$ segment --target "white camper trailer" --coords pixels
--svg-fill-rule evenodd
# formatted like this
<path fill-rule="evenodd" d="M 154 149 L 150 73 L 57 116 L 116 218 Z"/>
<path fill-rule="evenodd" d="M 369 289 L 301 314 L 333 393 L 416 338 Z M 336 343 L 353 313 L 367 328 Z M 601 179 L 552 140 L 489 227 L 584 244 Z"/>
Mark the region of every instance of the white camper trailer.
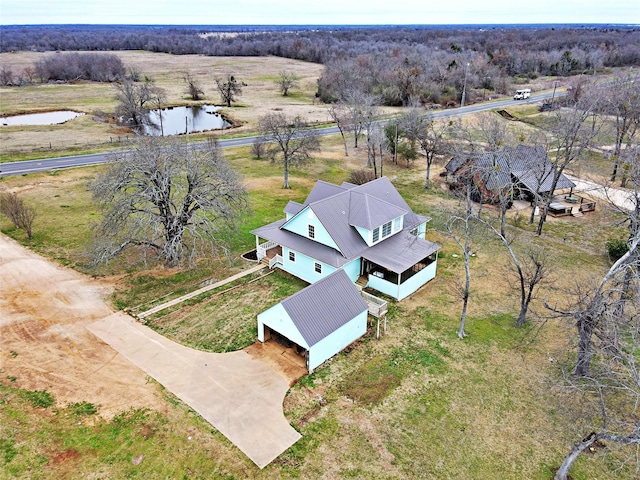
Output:
<path fill-rule="evenodd" d="M 522 90 L 517 90 L 514 96 L 514 100 L 521 100 L 529 98 L 531 94 L 531 89 L 520 89 Z"/>

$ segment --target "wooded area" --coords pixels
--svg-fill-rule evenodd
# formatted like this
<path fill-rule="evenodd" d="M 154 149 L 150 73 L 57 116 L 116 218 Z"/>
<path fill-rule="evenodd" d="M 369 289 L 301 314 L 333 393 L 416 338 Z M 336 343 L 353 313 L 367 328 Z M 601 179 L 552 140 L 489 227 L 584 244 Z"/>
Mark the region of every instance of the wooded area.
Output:
<path fill-rule="evenodd" d="M 360 90 L 376 96 L 382 105 L 406 105 L 413 101 L 446 105 L 459 102 L 463 86 L 467 85 L 470 104 L 476 94 L 506 93 L 512 83 L 524 83 L 539 76 L 562 76 L 595 73 L 603 68 L 640 65 L 640 31 L 637 27 L 583 26 L 475 26 L 317 27 L 168 27 L 91 25 L 87 26 L 3 26 L 0 52 L 23 51 L 89 51 L 142 50 L 175 54 L 199 54 L 211 56 L 276 56 L 324 64 L 326 68 L 318 83 L 318 95 L 324 102 L 343 98 L 346 90 L 357 85 Z M 30 77 L 22 72 L 3 72 L 3 84 L 10 80 L 16 85 Z"/>

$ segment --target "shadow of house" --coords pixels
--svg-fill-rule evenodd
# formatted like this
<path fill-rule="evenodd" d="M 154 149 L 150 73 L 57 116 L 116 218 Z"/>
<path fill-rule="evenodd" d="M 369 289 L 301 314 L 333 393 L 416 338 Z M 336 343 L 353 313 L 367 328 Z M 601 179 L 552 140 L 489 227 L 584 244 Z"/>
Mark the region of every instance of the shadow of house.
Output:
<path fill-rule="evenodd" d="M 553 180 L 557 170 L 548 157 L 544 149 L 538 146 L 534 147 L 522 145 L 516 147 L 505 147 L 502 151 L 468 155 L 462 154 L 451 159 L 445 167 L 448 185 L 454 190 L 463 188 L 469 180 L 473 181 L 472 199 L 477 202 L 492 204 L 497 204 L 506 199 L 511 203 L 514 199 L 530 201 L 533 205 L 543 199 L 552 196 L 558 192 L 567 192 L 570 198 L 575 184 L 561 172 L 554 190 L 552 191 Z"/>

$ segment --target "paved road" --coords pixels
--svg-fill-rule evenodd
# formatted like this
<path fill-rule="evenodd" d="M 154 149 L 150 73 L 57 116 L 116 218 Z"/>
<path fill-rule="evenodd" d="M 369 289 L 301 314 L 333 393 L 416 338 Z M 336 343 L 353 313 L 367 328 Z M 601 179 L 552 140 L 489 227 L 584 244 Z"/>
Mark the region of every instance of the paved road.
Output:
<path fill-rule="evenodd" d="M 289 423 L 283 413 L 282 404 L 289 387 L 287 380 L 261 361 L 242 351 L 221 354 L 198 351 L 175 343 L 122 313 L 117 313 L 87 326 L 88 330 L 108 344 L 124 357 L 156 380 L 186 403 L 223 434 L 258 466 L 262 469 L 302 437 Z"/>
<path fill-rule="evenodd" d="M 17 175 L 57 169 L 94 165 L 108 162 L 110 157 L 108 153 L 49 158 L 25 161 L 0 163 L 0 176 Z M 439 119 L 503 108 L 524 103 L 538 103 L 553 96 L 553 92 L 533 94 L 527 101 L 515 101 L 509 98 L 488 102 L 469 105 L 460 108 L 430 112 L 433 117 Z M 220 147 L 227 148 L 251 145 L 257 137 L 254 136 L 219 140 Z M 339 134 L 337 127 L 327 127 L 319 130 L 322 136 Z M 556 91 L 555 96 L 560 97 L 565 93 Z"/>

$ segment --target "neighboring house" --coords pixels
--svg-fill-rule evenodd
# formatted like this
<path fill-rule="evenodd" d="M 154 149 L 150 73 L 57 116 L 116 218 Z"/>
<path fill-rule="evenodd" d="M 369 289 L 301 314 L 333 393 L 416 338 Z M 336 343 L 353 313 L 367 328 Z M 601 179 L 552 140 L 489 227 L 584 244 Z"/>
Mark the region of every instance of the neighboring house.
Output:
<path fill-rule="evenodd" d="M 252 231 L 256 237 L 258 261 L 270 255 L 270 266 L 280 268 L 310 283 L 314 283 L 339 269 L 344 270 L 352 281 L 400 300 L 411 294 L 435 277 L 436 271 L 438 245 L 424 239 L 428 217 L 414 214 L 386 176 L 359 186 L 344 183 L 340 186 L 318 181 L 303 204 L 291 202 L 285 207 L 286 218 Z M 260 238 L 268 241 L 261 244 Z"/>
<path fill-rule="evenodd" d="M 258 315 L 258 338 L 262 342 L 272 338 L 288 346 L 295 347 L 297 353 L 305 357 L 307 368 L 310 372 L 362 336 L 366 333 L 368 305 L 357 290 L 344 270 L 340 269 L 325 277 Z"/>
<path fill-rule="evenodd" d="M 368 287 L 400 300 L 413 293 L 436 276 L 438 245 L 424 239 L 428 218 L 414 213 L 387 178 L 383 177 L 360 186 L 344 183 L 340 186 L 318 181 L 304 203 L 289 202 L 285 209 L 286 218 L 252 231 L 256 238 L 258 261 L 269 259 L 270 268 L 277 267 L 312 284 L 296 294 L 258 315 L 258 339 L 263 342 L 270 338 L 293 348 L 306 359 L 307 368 L 311 371 L 366 333 L 368 312 L 385 312 L 386 303 L 371 295 L 360 291 L 362 287 Z"/>
<path fill-rule="evenodd" d="M 532 202 L 552 195 L 556 192 L 569 190 L 570 197 L 575 184 L 561 173 L 554 193 L 551 189 L 556 170 L 542 147 L 536 147 L 521 145 L 514 147 L 507 147 L 498 152 L 492 152 L 473 155 L 459 155 L 450 160 L 445 167 L 448 182 L 454 189 L 463 186 L 465 177 L 472 175 L 476 187 L 471 195 L 474 201 L 486 203 L 498 203 L 500 198 L 500 192 L 507 193 L 510 198 L 527 200 Z"/>

